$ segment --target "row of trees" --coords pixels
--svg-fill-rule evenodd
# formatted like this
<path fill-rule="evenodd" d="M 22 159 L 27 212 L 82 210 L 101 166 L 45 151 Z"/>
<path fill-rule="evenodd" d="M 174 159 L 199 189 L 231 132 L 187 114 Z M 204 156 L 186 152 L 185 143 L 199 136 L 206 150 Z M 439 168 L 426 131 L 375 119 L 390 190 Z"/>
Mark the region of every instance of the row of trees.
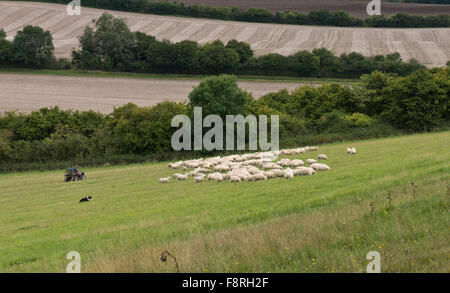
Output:
<path fill-rule="evenodd" d="M 54 66 L 57 62 L 53 54 L 54 49 L 52 36 L 49 31 L 45 31 L 41 28 L 37 26 L 27 26 L 22 30 L 17 32 L 13 42 L 6 40 L 6 34 L 4 30 L 0 28 L 0 66 L 29 67 L 33 67 L 46 68 Z"/>
<path fill-rule="evenodd" d="M 403 76 L 425 67 L 414 60 L 407 62 L 402 61 L 400 55 L 396 53 L 385 56 L 365 57 L 358 53 L 344 54 L 338 57 L 326 49 L 316 49 L 312 52 L 302 51 L 290 56 L 283 56 L 279 54 L 271 54 L 255 57 L 249 44 L 232 40 L 225 44 L 218 40 L 207 44 L 201 45 L 196 42 L 187 40 L 176 43 L 167 40 L 159 41 L 155 37 L 139 32 L 131 32 L 124 20 L 105 13 L 99 19 L 95 20 L 94 28 L 86 27 L 83 34 L 79 37 L 81 49 L 73 52 L 72 64 L 64 59 L 56 60 L 53 54 L 54 48 L 50 32 L 36 26 L 26 26 L 23 30 L 19 31 L 12 42 L 6 40 L 4 31 L 0 30 L 0 67 L 21 67 L 63 69 L 68 69 L 74 66 L 81 69 L 93 69 L 111 71 L 120 71 L 154 73 L 209 74 L 220 74 L 225 73 L 247 75 L 294 76 L 311 77 L 356 77 L 376 70 L 397 74 Z"/>
<path fill-rule="evenodd" d="M 450 27 L 450 15 L 446 14 L 434 16 L 426 16 L 402 14 L 396 14 L 388 18 L 381 16 L 377 16 L 373 18 L 361 19 L 350 15 L 345 11 L 311 10 L 308 15 L 292 11 L 279 12 L 273 13 L 272 11 L 262 8 L 250 8 L 243 10 L 236 7 L 215 7 L 191 5 L 186 5 L 181 2 L 155 1 L 144 0 L 82 0 L 83 6 L 124 11 L 156 14 L 165 15 L 179 15 L 183 16 L 242 21 L 287 24 L 310 25 L 343 26 L 396 27 L 409 27 L 413 28 L 422 27 Z M 67 0 L 36 0 L 42 2 L 47 2 L 67 4 Z"/>
<path fill-rule="evenodd" d="M 249 44 L 232 40 L 225 44 L 219 40 L 203 45 L 193 41 L 184 41 L 173 43 L 167 40 L 160 41 L 153 37 L 140 32 L 132 33 L 124 20 L 116 18 L 106 13 L 94 22 L 94 28 L 86 27 L 80 38 L 80 50 L 73 51 L 73 61 L 78 68 L 160 73 L 209 74 L 234 73 L 253 75 L 274 75 L 316 77 L 358 77 L 363 74 L 378 70 L 405 75 L 424 67 L 413 60 L 407 63 L 403 62 L 399 54 L 393 54 L 386 56 L 365 57 L 358 53 L 344 54 L 338 57 L 326 49 L 316 49 L 312 52 L 302 51 L 290 56 L 283 56 L 279 54 L 271 54 L 255 57 Z"/>
<path fill-rule="evenodd" d="M 213 76 L 205 80 L 190 93 L 188 104 L 164 102 L 151 107 L 139 107 L 130 103 L 115 109 L 112 113 L 106 115 L 95 112 L 64 111 L 57 108 L 43 109 L 29 114 L 10 112 L 0 115 L 0 159 L 3 170 L 18 168 L 17 164 L 27 162 L 35 162 L 39 163 L 70 160 L 88 162 L 112 162 L 116 157 L 125 158 L 120 162 L 129 162 L 139 156 L 143 158 L 160 154 L 160 158 L 169 159 L 179 153 L 172 151 L 170 141 L 175 129 L 171 127 L 171 120 L 175 115 L 184 114 L 192 117 L 193 107 L 202 107 L 204 116 L 211 114 L 226 115 L 280 115 L 280 143 L 282 147 L 297 145 L 321 143 L 347 139 L 355 139 L 384 136 L 406 132 L 430 131 L 439 128 L 448 128 L 450 121 L 450 68 L 430 70 L 421 70 L 404 77 L 400 77 L 380 72 L 376 72 L 362 76 L 360 84 L 352 87 L 330 84 L 319 87 L 303 86 L 291 92 L 284 90 L 268 94 L 256 100 L 247 93 L 238 88 L 235 77 L 228 75 Z"/>

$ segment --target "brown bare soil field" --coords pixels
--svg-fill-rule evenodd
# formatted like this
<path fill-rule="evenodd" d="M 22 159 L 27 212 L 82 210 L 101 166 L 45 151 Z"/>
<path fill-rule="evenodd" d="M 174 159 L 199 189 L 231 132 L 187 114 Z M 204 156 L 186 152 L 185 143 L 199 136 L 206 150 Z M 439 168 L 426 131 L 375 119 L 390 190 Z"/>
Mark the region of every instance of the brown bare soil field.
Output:
<path fill-rule="evenodd" d="M 189 5 L 222 6 L 231 7 L 233 6 L 245 9 L 252 7 L 261 8 L 265 8 L 275 12 L 278 11 L 285 11 L 290 10 L 305 13 L 315 9 L 342 10 L 346 11 L 354 16 L 363 17 L 367 17 L 366 10 L 366 6 L 371 1 L 328 0 L 179 0 L 176 2 L 182 2 Z M 450 14 L 450 5 L 427 4 L 407 3 L 393 3 L 382 1 L 382 13 L 387 16 L 398 13 L 403 13 L 423 15 Z"/>
<path fill-rule="evenodd" d="M 142 106 L 150 106 L 166 100 L 180 102 L 187 100 L 189 94 L 200 81 L 190 80 L 153 79 L 115 78 L 60 76 L 25 74 L 0 74 L 0 113 L 11 111 L 29 112 L 45 107 L 58 106 L 62 109 L 83 110 L 93 110 L 109 114 L 114 108 L 127 103 L 132 103 Z M 303 85 L 298 83 L 254 82 L 239 82 L 240 88 L 249 92 L 256 98 L 270 92 L 285 88 L 291 90 Z"/>
<path fill-rule="evenodd" d="M 404 60 L 415 59 L 429 67 L 442 66 L 450 59 L 450 28 L 404 29 L 327 27 L 250 23 L 164 16 L 110 11 L 114 16 L 126 18 L 130 28 L 134 31 L 138 30 L 155 36 L 159 39 L 169 39 L 175 42 L 187 39 L 204 43 L 219 39 L 226 42 L 232 38 L 250 43 L 256 55 L 271 53 L 278 53 L 284 55 L 288 55 L 301 50 L 311 50 L 322 47 L 330 49 L 337 55 L 354 51 L 369 56 L 399 52 Z M 70 57 L 72 48 L 77 47 L 78 43 L 77 37 L 82 34 L 83 28 L 90 23 L 92 19 L 100 16 L 103 11 L 99 9 L 83 8 L 80 16 L 66 16 L 65 11 L 65 5 L 41 3 L 0 1 L 0 27 L 6 31 L 9 39 L 13 38 L 17 31 L 23 28 L 27 24 L 38 25 L 51 31 L 54 37 L 55 53 L 57 57 Z"/>

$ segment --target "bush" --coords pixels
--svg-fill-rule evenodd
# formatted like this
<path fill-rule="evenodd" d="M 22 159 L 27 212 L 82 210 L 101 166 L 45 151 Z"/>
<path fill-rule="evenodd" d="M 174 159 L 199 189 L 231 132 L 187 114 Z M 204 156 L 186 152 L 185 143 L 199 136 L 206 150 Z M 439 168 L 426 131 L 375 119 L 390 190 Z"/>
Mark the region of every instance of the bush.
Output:
<path fill-rule="evenodd" d="M 236 77 L 231 75 L 221 75 L 219 76 L 207 78 L 198 85 L 189 95 L 189 106 L 191 112 L 193 107 L 202 107 L 202 114 L 205 116 L 212 114 L 218 115 L 224 119 L 226 115 L 233 115 L 244 114 L 244 108 L 248 98 L 248 94 L 240 89 L 237 84 Z"/>
<path fill-rule="evenodd" d="M 345 116 L 345 119 L 350 126 L 357 127 L 364 127 L 369 126 L 373 123 L 373 119 L 370 117 L 364 114 L 360 113 L 353 113 L 353 114 Z"/>

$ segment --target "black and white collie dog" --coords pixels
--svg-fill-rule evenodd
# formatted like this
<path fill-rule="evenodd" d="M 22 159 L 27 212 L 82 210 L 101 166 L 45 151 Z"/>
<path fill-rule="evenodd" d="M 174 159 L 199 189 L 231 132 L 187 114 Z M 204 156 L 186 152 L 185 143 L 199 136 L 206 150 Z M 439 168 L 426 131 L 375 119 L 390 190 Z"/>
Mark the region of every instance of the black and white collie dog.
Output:
<path fill-rule="evenodd" d="M 82 198 L 79 202 L 79 203 L 83 202 L 87 202 L 91 200 L 93 198 L 90 196 L 86 196 L 88 197 Z"/>

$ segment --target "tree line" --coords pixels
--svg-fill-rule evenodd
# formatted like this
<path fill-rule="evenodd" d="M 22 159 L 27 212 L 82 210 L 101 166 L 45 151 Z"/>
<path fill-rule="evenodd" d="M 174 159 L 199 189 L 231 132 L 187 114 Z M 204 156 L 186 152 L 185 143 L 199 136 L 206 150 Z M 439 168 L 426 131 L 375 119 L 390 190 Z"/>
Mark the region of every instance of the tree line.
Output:
<path fill-rule="evenodd" d="M 279 115 L 280 126 L 280 146 L 285 147 L 378 137 L 450 128 L 450 69 L 446 67 L 440 69 L 420 70 L 404 77 L 377 71 L 361 77 L 359 84 L 351 87 L 337 84 L 326 84 L 320 87 L 302 86 L 291 92 L 280 90 L 256 99 L 238 87 L 235 76 L 223 75 L 210 77 L 201 82 L 190 94 L 188 103 L 163 102 L 151 107 L 140 107 L 133 104 L 122 105 L 107 115 L 92 111 L 68 111 L 57 108 L 45 108 L 30 113 L 6 112 L 0 116 L 0 171 L 46 168 L 60 168 L 67 164 L 77 163 L 83 165 L 131 163 L 148 160 L 168 160 L 184 156 L 198 157 L 212 154 L 207 152 L 174 152 L 171 147 L 171 138 L 176 129 L 171 127 L 171 121 L 174 116 L 182 114 L 192 118 L 194 107 L 202 107 L 204 117 L 210 114 L 223 115 Z"/>
<path fill-rule="evenodd" d="M 250 8 L 243 10 L 236 7 L 219 7 L 191 5 L 186 5 L 181 2 L 138 0 L 83 0 L 82 5 L 88 7 L 134 12 L 164 15 L 171 15 L 214 19 L 269 23 L 329 26 L 358 27 L 364 26 L 371 27 L 415 28 L 426 27 L 450 27 L 450 15 L 446 14 L 431 16 L 411 15 L 398 13 L 389 17 L 379 16 L 363 19 L 352 16 L 345 11 L 340 10 L 336 11 L 332 11 L 324 9 L 320 10 L 312 10 L 307 14 L 300 13 L 293 11 L 275 12 L 262 8 Z M 69 0 L 34 0 L 40 2 L 46 2 L 67 4 Z"/>
<path fill-rule="evenodd" d="M 231 40 L 225 44 L 218 40 L 203 45 L 187 40 L 176 43 L 166 40 L 159 41 L 153 36 L 140 32 L 131 32 L 125 21 L 106 13 L 94 20 L 94 28 L 87 26 L 79 38 L 80 48 L 72 52 L 72 62 L 62 59 L 56 60 L 53 55 L 52 35 L 39 27 L 27 26 L 10 42 L 0 35 L 0 66 L 63 69 L 71 68 L 148 73 L 209 74 L 228 74 L 274 76 L 317 77 L 358 77 L 376 70 L 393 73 L 403 76 L 425 67 L 414 60 L 403 62 L 398 53 L 382 56 L 366 57 L 358 53 L 343 54 L 338 57 L 325 48 L 315 49 L 311 52 L 303 51 L 287 56 L 274 53 L 256 57 L 248 43 Z"/>

